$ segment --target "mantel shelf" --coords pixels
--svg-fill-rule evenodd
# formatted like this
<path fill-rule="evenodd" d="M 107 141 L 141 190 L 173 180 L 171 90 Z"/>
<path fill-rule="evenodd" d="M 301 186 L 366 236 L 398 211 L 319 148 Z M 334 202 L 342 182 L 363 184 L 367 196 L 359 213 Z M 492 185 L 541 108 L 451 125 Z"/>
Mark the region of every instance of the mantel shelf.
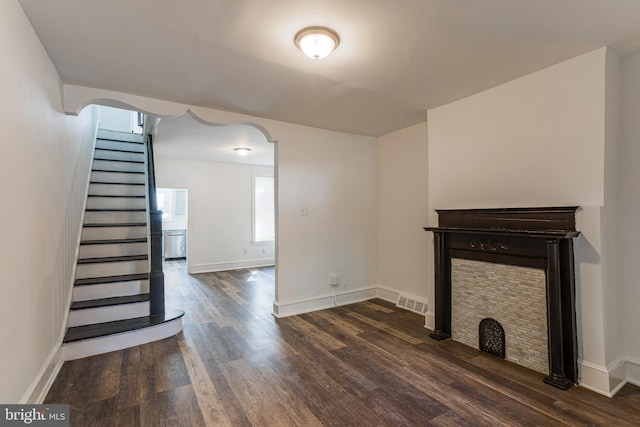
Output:
<path fill-rule="evenodd" d="M 426 231 L 450 233 L 469 234 L 492 235 L 509 236 L 526 237 L 548 239 L 564 239 L 577 237 L 580 233 L 579 231 L 557 230 L 540 230 L 496 229 L 478 228 L 456 227 L 423 227 Z"/>

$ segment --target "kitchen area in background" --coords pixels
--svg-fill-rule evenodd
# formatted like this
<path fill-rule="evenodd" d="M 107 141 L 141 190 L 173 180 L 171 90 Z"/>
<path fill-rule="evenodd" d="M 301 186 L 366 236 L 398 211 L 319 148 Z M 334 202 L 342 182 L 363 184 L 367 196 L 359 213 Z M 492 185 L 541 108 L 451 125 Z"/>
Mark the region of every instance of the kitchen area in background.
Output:
<path fill-rule="evenodd" d="M 188 191 L 184 189 L 158 188 L 156 191 L 158 209 L 163 212 L 162 218 L 163 238 L 163 259 L 167 261 L 170 260 L 186 260 L 187 254 L 187 197 Z"/>

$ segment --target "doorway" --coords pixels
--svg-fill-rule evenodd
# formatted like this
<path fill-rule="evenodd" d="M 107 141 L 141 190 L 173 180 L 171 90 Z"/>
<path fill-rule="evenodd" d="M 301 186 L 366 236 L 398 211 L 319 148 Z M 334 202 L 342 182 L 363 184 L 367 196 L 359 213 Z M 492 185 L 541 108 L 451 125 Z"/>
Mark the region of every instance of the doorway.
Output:
<path fill-rule="evenodd" d="M 188 252 L 187 246 L 188 211 L 188 189 L 161 188 L 156 188 L 157 208 L 162 211 L 163 249 L 162 248 L 163 260 L 167 261 L 174 260 L 186 260 Z"/>

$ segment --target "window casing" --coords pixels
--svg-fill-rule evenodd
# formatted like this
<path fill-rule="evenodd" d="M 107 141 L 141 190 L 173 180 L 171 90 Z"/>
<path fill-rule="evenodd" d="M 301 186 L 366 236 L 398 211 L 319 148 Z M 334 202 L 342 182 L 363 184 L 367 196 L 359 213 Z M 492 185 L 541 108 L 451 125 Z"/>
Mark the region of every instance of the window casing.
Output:
<path fill-rule="evenodd" d="M 253 244 L 269 244 L 275 241 L 275 202 L 274 179 L 273 174 L 267 173 L 253 173 L 252 204 L 252 224 L 253 236 L 252 238 Z"/>

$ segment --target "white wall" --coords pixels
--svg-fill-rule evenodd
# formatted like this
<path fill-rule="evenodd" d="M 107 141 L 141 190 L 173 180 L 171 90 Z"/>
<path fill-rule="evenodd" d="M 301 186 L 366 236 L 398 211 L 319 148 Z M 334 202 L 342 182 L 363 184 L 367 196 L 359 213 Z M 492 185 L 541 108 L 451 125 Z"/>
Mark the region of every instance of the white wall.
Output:
<path fill-rule="evenodd" d="M 429 296 L 427 290 L 427 262 L 433 256 L 430 250 L 432 237 L 430 233 L 425 232 L 422 227 L 427 225 L 428 211 L 427 207 L 428 179 L 427 136 L 427 122 L 418 124 L 377 138 L 377 169 L 376 173 L 378 222 L 377 227 L 377 246 L 378 287 L 390 292 L 389 297 L 401 293 L 426 301 Z"/>
<path fill-rule="evenodd" d="M 100 105 L 96 107 L 98 111 L 100 123 L 100 127 L 103 129 L 125 132 L 132 132 L 132 111 Z"/>
<path fill-rule="evenodd" d="M 429 199 L 432 204 L 431 209 L 446 208 L 532 206 L 579 204 L 591 206 L 602 206 L 604 201 L 603 177 L 604 173 L 604 64 L 605 50 L 601 49 L 518 79 L 462 100 L 429 111 Z"/>
<path fill-rule="evenodd" d="M 605 87 L 606 49 L 602 48 L 470 97 L 428 112 L 429 134 L 429 195 L 430 225 L 438 225 L 435 209 L 534 206 L 583 206 L 578 215 L 578 229 L 583 233 L 576 243 L 578 340 L 583 384 L 603 392 L 610 392 L 608 364 L 614 356 L 605 351 L 605 317 L 618 315 L 609 311 L 614 307 L 606 304 L 606 299 L 613 296 L 603 284 L 602 234 L 605 179 Z M 428 288 L 433 292 L 433 274 Z"/>
<path fill-rule="evenodd" d="M 156 156 L 155 170 L 157 187 L 188 189 L 188 225 L 187 250 L 188 272 L 193 273 L 253 267 L 273 264 L 275 257 L 275 244 L 252 245 L 252 173 L 257 172 L 273 173 L 273 166 L 264 166 L 220 163 L 175 159 Z"/>
<path fill-rule="evenodd" d="M 623 349 L 627 359 L 627 378 L 640 387 L 640 335 L 637 330 L 640 323 L 640 311 L 637 306 L 640 301 L 640 258 L 638 242 L 640 242 L 640 119 L 640 53 L 626 58 L 622 62 L 621 89 L 621 131 L 619 163 L 619 211 L 618 256 L 619 278 L 621 287 L 620 304 Z"/>
<path fill-rule="evenodd" d="M 275 310 L 279 316 L 314 309 L 325 308 L 334 302 L 329 298 L 333 291 L 329 284 L 330 274 L 338 274 L 341 286 L 337 289 L 347 301 L 375 295 L 376 273 L 376 207 L 375 184 L 376 152 L 375 138 L 301 127 L 288 138 L 279 137 L 277 156 L 278 185 L 278 299 Z M 302 207 L 309 208 L 309 216 L 301 216 Z"/>
<path fill-rule="evenodd" d="M 602 279 L 603 293 L 605 352 L 605 360 L 608 370 L 615 370 L 622 354 L 622 337 L 620 319 L 620 287 L 618 274 L 619 216 L 619 175 L 620 121 L 621 117 L 620 108 L 620 100 L 621 68 L 620 59 L 614 51 L 608 49 L 606 55 L 605 142 L 604 165 L 604 206 L 602 212 L 602 262 L 603 270 Z M 612 384 L 612 389 L 623 382 L 625 372 L 615 372 L 619 384 Z"/>
<path fill-rule="evenodd" d="M 97 117 L 93 108 L 87 108 L 79 118 L 64 115 L 61 101 L 62 85 L 58 74 L 17 2 L 9 0 L 0 3 L 0 138 L 4 152 L 0 159 L 0 181 L 3 185 L 0 223 L 5 224 L 0 242 L 0 266 L 3 276 L 0 286 L 3 296 L 0 300 L 0 340 L 3 349 L 0 354 L 0 402 L 7 403 L 37 400 L 50 376 L 54 374 L 61 360 L 59 352 L 71 286 L 92 147 Z"/>

